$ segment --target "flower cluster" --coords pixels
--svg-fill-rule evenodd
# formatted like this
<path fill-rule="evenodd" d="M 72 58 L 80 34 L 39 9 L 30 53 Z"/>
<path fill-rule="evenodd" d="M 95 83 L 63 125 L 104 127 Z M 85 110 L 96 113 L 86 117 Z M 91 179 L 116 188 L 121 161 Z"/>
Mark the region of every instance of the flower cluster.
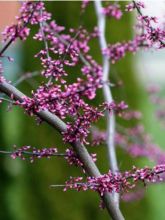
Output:
<path fill-rule="evenodd" d="M 21 105 L 30 116 L 43 110 L 47 110 L 63 119 L 73 118 L 72 120 L 66 121 L 67 125 L 67 131 L 63 133 L 63 138 L 65 142 L 73 142 L 77 140 L 83 143 L 87 143 L 87 139 L 89 132 L 92 123 L 96 122 L 100 117 L 104 116 L 104 112 L 107 108 L 110 113 L 113 111 L 118 114 L 127 107 L 122 101 L 119 105 L 114 103 L 116 102 L 103 104 L 101 109 L 92 106 L 86 102 L 86 98 L 90 100 L 95 98 L 97 89 L 102 87 L 104 82 L 102 80 L 103 71 L 101 66 L 89 55 L 90 48 L 88 44 L 90 40 L 98 36 L 98 31 L 96 27 L 92 33 L 89 33 L 82 27 L 77 30 L 75 29 L 70 29 L 68 34 L 64 34 L 63 32 L 65 28 L 59 25 L 54 21 L 47 22 L 51 17 L 51 15 L 45 11 L 44 3 L 40 2 L 37 3 L 27 2 L 22 5 L 20 12 L 22 14 L 17 19 L 20 26 L 27 23 L 34 24 L 39 24 L 39 30 L 37 34 L 36 33 L 33 39 L 44 42 L 45 48 L 40 51 L 34 56 L 40 58 L 43 68 L 42 75 L 52 81 L 52 78 L 61 82 L 61 84 L 55 84 L 52 82 L 41 85 L 36 91 L 32 92 L 32 98 L 24 97 L 22 102 L 17 101 L 15 105 Z M 80 60 L 84 63 L 81 68 L 82 77 L 77 78 L 76 82 L 68 84 L 64 78 L 69 74 L 65 69 L 65 66 L 73 67 L 77 65 Z M 61 54 L 65 54 L 63 58 Z"/>
<path fill-rule="evenodd" d="M 111 115 L 113 111 L 114 112 L 119 115 L 121 115 L 122 111 L 128 108 L 128 105 L 123 101 L 122 101 L 119 103 L 118 104 L 113 101 L 110 103 L 105 103 L 105 107 L 109 112 Z"/>
<path fill-rule="evenodd" d="M 32 163 L 35 159 L 39 158 L 37 159 L 44 158 L 50 158 L 51 156 L 55 156 L 58 151 L 57 152 L 57 148 L 45 148 L 39 149 L 35 148 L 31 148 L 31 146 L 24 146 L 18 149 L 16 149 L 11 153 L 11 157 L 12 159 L 21 158 L 23 160 L 27 159 L 26 158 L 25 156 L 30 156 L 30 160 Z"/>
<path fill-rule="evenodd" d="M 158 23 L 158 19 L 155 17 L 144 15 L 143 14 L 141 10 L 142 6 L 144 8 L 143 4 L 142 3 L 138 3 L 134 1 L 134 9 L 135 7 L 139 15 L 137 18 L 138 22 L 137 27 L 141 32 L 142 34 L 145 38 L 145 43 L 150 47 L 155 48 L 153 47 L 160 49 L 160 48 L 164 48 L 165 33 L 164 28 L 156 27 L 156 28 L 152 26 L 156 23 Z"/>
<path fill-rule="evenodd" d="M 43 110 L 48 110 L 53 113 L 61 117 L 62 118 L 66 118 L 67 115 L 71 115 L 75 116 L 80 114 L 78 112 L 80 109 L 87 112 L 91 111 L 95 111 L 97 110 L 89 106 L 82 98 L 84 97 L 82 96 L 87 97 L 90 99 L 94 98 L 94 92 L 92 89 L 92 84 L 90 88 L 90 81 L 89 84 L 85 84 L 85 81 L 78 79 L 78 82 L 69 85 L 65 85 L 63 91 L 61 85 L 54 85 L 46 86 L 48 85 L 40 86 L 35 93 L 34 91 L 33 93 L 33 97 L 31 98 L 23 97 L 23 102 L 18 102 L 16 103 L 20 105 L 31 115 L 33 115 L 33 113 Z"/>
<path fill-rule="evenodd" d="M 102 115 L 103 117 L 103 113 L 96 108 L 94 108 L 87 106 L 85 110 L 84 108 L 84 113 L 83 115 L 79 115 L 74 123 L 67 122 L 67 131 L 63 133 L 64 137 L 64 141 L 67 142 L 73 142 L 77 140 L 81 141 L 80 142 L 88 144 L 88 143 L 86 140 L 88 136 L 90 127 L 91 127 L 91 123 L 96 122 Z"/>
<path fill-rule="evenodd" d="M 48 85 L 40 86 L 35 93 L 33 91 L 33 98 L 23 97 L 23 102 L 16 102 L 17 105 L 21 105 L 30 116 L 42 110 L 48 110 L 63 119 L 71 115 L 75 117 L 76 121 L 71 122 L 67 122 L 67 130 L 64 134 L 64 138 L 65 142 L 73 142 L 77 140 L 81 141 L 81 142 L 85 143 L 89 133 L 89 129 L 92 123 L 97 121 L 100 117 L 104 116 L 104 111 L 108 110 L 111 114 L 113 110 L 116 114 L 121 115 L 121 112 L 127 108 L 127 105 L 123 101 L 118 104 L 114 102 L 108 104 L 108 103 L 101 105 L 100 109 L 91 106 L 85 102 L 82 98 L 84 96 L 90 99 L 94 98 L 95 94 L 92 88 L 96 89 L 96 87 L 92 87 L 92 83 L 95 83 L 91 80 L 87 84 L 82 80 L 78 78 L 78 82 L 67 86 L 67 85 L 64 86 L 64 90 L 62 92 L 62 86 L 58 85 L 46 86 Z M 90 70 L 85 68 L 87 70 L 83 70 L 86 75 L 88 75 Z"/>
<path fill-rule="evenodd" d="M 142 9 L 146 7 L 145 6 L 144 3 L 139 1 L 140 2 L 133 3 L 135 2 L 132 2 L 126 5 L 126 11 L 132 11 L 138 7 L 139 9 L 142 8 Z"/>
<path fill-rule="evenodd" d="M 152 23 L 157 23 L 157 19 L 156 17 L 152 17 L 140 15 L 138 17 L 139 25 L 138 23 L 139 30 L 140 28 L 142 33 L 143 31 L 143 35 L 145 39 L 145 45 L 146 43 L 149 47 L 154 48 L 154 47 L 160 49 L 160 48 L 164 48 L 165 32 L 164 30 L 158 27 L 157 28 L 153 28 Z"/>
<path fill-rule="evenodd" d="M 40 22 L 49 20 L 51 17 L 49 12 L 48 14 L 45 10 L 44 3 L 42 2 L 35 2 L 27 1 L 22 3 L 22 6 L 20 10 L 20 16 L 18 16 L 16 17 L 17 21 L 17 24 L 13 24 L 12 26 L 7 26 L 3 33 L 2 32 L 4 39 L 2 40 L 6 41 L 10 40 L 14 41 L 16 38 L 20 38 L 22 40 L 26 40 L 30 33 L 30 28 L 27 27 L 28 24 L 35 25 L 33 24 L 37 24 Z"/>
<path fill-rule="evenodd" d="M 103 14 L 104 14 L 109 17 L 113 17 L 117 19 L 117 20 L 121 18 L 122 16 L 122 11 L 120 10 L 120 6 L 117 4 L 109 4 L 109 5 L 103 8 Z"/>
<path fill-rule="evenodd" d="M 102 51 L 104 55 L 105 55 L 110 59 L 112 63 L 114 63 L 124 57 L 128 51 L 129 52 L 133 53 L 137 52 L 143 43 L 145 39 L 145 36 L 141 35 L 142 36 L 138 35 L 132 40 L 127 42 L 113 44 L 109 44 L 107 48 L 106 48 Z M 148 45 L 145 46 L 148 47 Z"/>
<path fill-rule="evenodd" d="M 76 154 L 72 149 L 68 148 L 67 150 L 66 148 L 66 154 L 65 158 L 70 165 L 74 165 L 80 167 L 84 168 L 83 167 L 83 164 L 79 159 Z M 96 154 L 92 153 L 94 154 L 91 154 L 91 158 L 92 158 L 95 163 L 97 159 L 96 157 Z"/>
<path fill-rule="evenodd" d="M 15 25 L 9 26 L 7 26 L 3 33 L 2 32 L 4 39 L 3 37 L 4 41 L 10 40 L 14 40 L 13 41 L 18 37 L 22 40 L 27 40 L 25 39 L 29 36 L 30 30 L 29 28 L 20 26 L 13 24 Z"/>
<path fill-rule="evenodd" d="M 78 30 L 74 29 L 70 29 L 69 34 L 65 34 L 62 32 L 66 29 L 62 26 L 58 26 L 55 21 L 51 21 L 51 22 L 41 26 L 39 32 L 33 37 L 37 40 L 46 42 L 47 46 L 47 48 L 46 48 L 35 55 L 35 57 L 39 57 L 44 68 L 42 75 L 46 77 L 46 78 L 51 77 L 52 77 L 57 80 L 61 80 L 61 78 L 67 75 L 66 71 L 64 69 L 65 66 L 74 67 L 80 60 L 80 53 L 83 53 L 84 55 L 88 53 L 90 48 L 89 48 L 88 44 L 91 39 L 98 36 L 98 32 L 96 28 L 92 33 L 88 33 L 84 28 L 79 28 Z M 58 59 L 64 54 L 65 54 L 62 59 Z M 53 57 L 57 57 L 56 59 Z"/>
<path fill-rule="evenodd" d="M 121 114 L 123 110 L 127 109 L 128 106 L 122 101 L 121 102 L 117 104 L 114 101 L 110 103 L 105 103 L 101 105 L 101 108 L 103 109 L 99 110 L 98 108 L 91 107 L 87 105 L 84 105 L 83 108 L 84 114 L 82 115 L 78 115 L 76 122 L 72 123 L 67 123 L 67 130 L 68 131 L 64 132 L 64 141 L 67 142 L 73 142 L 77 140 L 81 141 L 80 142 L 88 144 L 88 143 L 86 140 L 90 131 L 88 130 L 91 128 L 91 124 L 94 122 L 98 121 L 99 118 L 103 116 L 104 116 L 104 111 L 107 110 L 109 111 L 109 114 L 112 114 L 113 110 L 117 115 L 121 116 L 123 114 Z"/>
<path fill-rule="evenodd" d="M 51 19 L 51 14 L 47 12 L 46 12 L 45 8 L 44 3 L 40 1 L 38 2 L 26 1 L 28 2 L 23 2 L 23 3 L 20 9 L 20 16 L 17 17 L 18 22 L 20 23 L 24 22 L 25 23 L 29 23 L 33 25 L 42 22 L 46 21 Z M 31 13 L 32 11 L 32 15 Z"/>
<path fill-rule="evenodd" d="M 136 25 L 138 34 L 136 35 L 134 39 L 127 42 L 111 44 L 109 44 L 107 48 L 106 48 L 102 51 L 104 55 L 105 55 L 110 59 L 112 63 L 114 63 L 125 56 L 127 52 L 136 53 L 141 47 L 146 48 L 155 48 L 157 49 L 164 48 L 165 33 L 164 29 L 162 29 L 159 27 L 155 28 L 153 27 L 153 23 L 157 23 L 157 18 L 155 17 L 148 16 L 144 16 L 141 11 L 141 8 L 144 8 L 144 4 L 140 2 L 133 2 L 126 6 L 126 11 L 131 11 L 134 9 L 136 9 L 139 15 L 137 19 L 138 20 L 138 24 Z M 141 34 L 138 33 L 141 32 Z"/>
<path fill-rule="evenodd" d="M 82 177 L 78 177 L 74 178 L 72 176 L 68 182 L 67 180 L 65 184 L 64 191 L 65 191 L 69 189 L 75 189 L 78 191 L 82 190 L 85 191 L 90 189 L 99 192 L 102 197 L 106 192 L 112 193 L 115 192 L 122 193 L 132 189 L 136 187 L 137 182 L 142 182 L 145 186 L 147 183 L 151 183 L 158 182 L 162 181 L 161 176 L 161 174 L 165 173 L 165 166 L 163 163 L 162 165 L 158 165 L 152 168 L 144 167 L 146 168 L 139 169 L 135 167 L 133 167 L 131 171 L 127 171 L 123 173 L 115 173 L 115 174 L 110 171 L 106 174 L 104 174 L 98 177 L 87 177 L 86 182 L 83 182 L 83 178 Z"/>
<path fill-rule="evenodd" d="M 18 105 L 22 106 L 29 115 L 31 116 L 35 115 L 33 114 L 40 111 L 39 110 L 38 106 L 35 101 L 36 100 L 34 100 L 31 98 L 25 96 L 21 98 L 24 100 L 22 102 L 18 101 L 15 102 L 15 105 Z"/>
<path fill-rule="evenodd" d="M 66 149 L 65 153 L 59 153 L 57 149 L 57 148 L 52 147 L 50 148 L 43 148 L 39 149 L 34 147 L 28 146 L 23 146 L 20 148 L 16 148 L 18 147 L 14 146 L 14 150 L 10 152 L 11 151 L 0 151 L 0 153 L 5 154 L 10 154 L 11 158 L 14 159 L 19 158 L 23 160 L 30 159 L 30 160 L 32 163 L 35 159 L 48 158 L 56 156 L 63 157 L 65 158 L 69 165 L 73 165 L 78 167 L 82 167 L 83 169 L 84 174 L 85 172 L 85 171 L 83 167 L 83 164 L 78 157 L 74 151 L 70 148 Z M 93 153 L 92 152 L 91 157 L 94 162 L 96 162 L 97 158 L 95 153 Z"/>

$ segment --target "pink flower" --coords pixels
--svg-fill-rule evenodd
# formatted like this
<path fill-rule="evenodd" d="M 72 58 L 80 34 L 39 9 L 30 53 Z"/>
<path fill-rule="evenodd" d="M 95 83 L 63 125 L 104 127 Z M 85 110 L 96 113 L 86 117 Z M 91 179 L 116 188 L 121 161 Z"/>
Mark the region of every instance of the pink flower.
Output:
<path fill-rule="evenodd" d="M 113 17 L 117 19 L 120 19 L 122 16 L 122 11 L 120 10 L 120 6 L 117 4 L 112 4 L 108 5 L 108 6 L 103 8 L 103 14 L 104 14 L 109 17 Z"/>
<path fill-rule="evenodd" d="M 135 167 L 133 167 L 131 171 L 127 171 L 123 173 L 115 173 L 115 174 L 110 171 L 106 174 L 104 174 L 98 177 L 87 177 L 86 182 L 83 182 L 83 178 L 81 177 L 74 177 L 76 178 L 71 177 L 69 181 L 66 181 L 66 186 L 65 184 L 64 191 L 65 191 L 69 189 L 75 189 L 78 191 L 83 190 L 81 191 L 91 190 L 99 192 L 101 196 L 103 196 L 105 192 L 113 193 L 114 192 L 126 192 L 135 188 L 137 182 L 143 182 L 145 186 L 148 183 L 156 182 L 160 182 L 162 179 L 161 180 L 161 175 L 165 173 L 165 166 L 163 163 L 162 165 L 158 165 L 152 168 L 144 167 L 146 168 L 139 169 Z"/>
<path fill-rule="evenodd" d="M 144 3 L 139 1 L 138 3 L 137 1 L 135 6 L 135 3 L 132 2 L 127 5 L 126 4 L 125 10 L 128 11 L 132 11 L 137 8 L 135 7 L 137 6 L 139 8 L 145 8 L 145 7 Z"/>
<path fill-rule="evenodd" d="M 35 159 L 48 158 L 52 157 L 50 156 L 55 156 L 58 151 L 57 152 L 57 148 L 45 148 L 39 149 L 35 148 L 31 148 L 31 146 L 24 146 L 22 147 L 18 149 L 17 150 L 15 146 L 15 150 L 10 154 L 12 155 L 10 155 L 12 159 L 21 158 L 23 160 L 25 160 L 29 155 L 30 162 L 34 162 Z M 30 150 L 32 151 L 29 151 Z"/>

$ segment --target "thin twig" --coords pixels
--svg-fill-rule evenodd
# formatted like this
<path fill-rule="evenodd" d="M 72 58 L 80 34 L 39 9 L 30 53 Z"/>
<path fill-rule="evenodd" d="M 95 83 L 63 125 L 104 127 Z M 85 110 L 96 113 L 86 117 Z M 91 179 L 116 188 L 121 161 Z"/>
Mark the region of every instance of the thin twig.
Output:
<path fill-rule="evenodd" d="M 46 25 L 42 22 L 44 21 L 42 21 L 39 23 L 42 36 L 43 39 L 46 52 L 47 59 L 48 59 L 50 63 L 51 59 L 50 57 L 48 44 L 45 33 L 44 29 L 44 25 Z M 47 85 L 50 85 L 51 82 L 53 78 L 52 79 L 52 75 L 48 81 Z M 43 11 L 42 13 L 42 8 L 40 11 L 41 16 L 42 18 Z"/>
<path fill-rule="evenodd" d="M 0 100 L 2 100 L 13 104 L 15 102 L 12 100 L 8 99 L 1 96 L 0 95 Z"/>
<path fill-rule="evenodd" d="M 21 77 L 17 79 L 19 80 L 17 80 L 12 84 L 15 86 L 17 86 L 24 81 L 32 78 L 36 76 L 40 75 L 40 72 L 36 71 L 35 72 L 29 73 L 23 74 L 25 75 L 19 76 Z"/>
<path fill-rule="evenodd" d="M 0 58 L 3 54 L 7 49 L 13 42 L 15 38 L 11 38 L 1 50 L 0 53 Z"/>
<path fill-rule="evenodd" d="M 40 72 L 36 71 L 35 72 L 29 73 L 27 73 L 19 77 L 16 81 L 12 83 L 14 85 L 12 86 L 17 86 L 23 82 L 24 81 L 32 78 L 36 76 L 40 75 Z M 10 101 L 7 99 L 3 97 L 7 96 L 4 94 L 0 94 L 0 98 L 1 100 Z"/>
<path fill-rule="evenodd" d="M 115 144 L 115 116 L 113 111 L 110 115 L 107 111 L 106 117 L 107 119 L 107 141 L 106 139 L 108 152 L 110 167 L 113 173 L 118 172 L 118 168 L 116 155 Z M 106 48 L 107 48 L 107 44 L 105 36 L 105 31 L 106 21 L 105 16 L 102 12 L 102 5 L 100 0 L 95 0 L 94 3 L 95 3 L 95 7 L 97 18 L 98 27 L 99 33 L 99 39 L 101 51 Z M 103 81 L 109 81 L 110 63 L 110 62 L 107 56 L 105 55 L 102 56 L 103 62 Z M 110 103 L 114 100 L 113 99 L 110 87 L 106 84 L 103 84 L 103 90 L 104 98 L 105 102 Z M 114 193 L 114 198 L 115 202 L 119 207 L 119 195 L 118 193 Z"/>
<path fill-rule="evenodd" d="M 41 155 L 38 151 L 38 154 L 36 151 L 36 153 L 28 151 L 21 151 L 21 154 L 29 155 L 34 156 L 40 156 Z M 65 153 L 56 153 L 52 154 L 46 153 L 48 154 L 45 153 L 44 155 L 45 157 L 50 156 L 63 156 L 64 157 L 68 155 Z M 0 150 L 0 154 L 10 154 L 11 155 L 18 152 L 19 154 L 19 151 L 15 150 L 14 151 L 10 151 Z"/>

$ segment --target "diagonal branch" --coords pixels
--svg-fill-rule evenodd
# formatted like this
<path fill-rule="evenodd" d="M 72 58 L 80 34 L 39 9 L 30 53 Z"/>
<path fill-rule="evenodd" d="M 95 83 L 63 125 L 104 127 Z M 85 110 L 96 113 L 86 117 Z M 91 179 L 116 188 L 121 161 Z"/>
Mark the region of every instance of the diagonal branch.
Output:
<path fill-rule="evenodd" d="M 71 144 L 73 148 L 82 162 L 87 173 L 91 176 L 98 177 L 101 175 L 97 167 L 93 161 L 87 150 L 84 145 L 77 141 L 76 141 Z M 55 115 L 46 110 L 35 113 L 39 118 L 46 122 L 60 133 L 66 131 L 66 124 L 59 118 Z M 124 220 L 124 218 L 115 203 L 110 194 L 111 193 L 105 193 L 102 199 L 103 199 L 105 205 L 109 213 L 113 220 Z M 25 95 L 16 88 L 4 80 L 3 82 L 0 82 L 0 91 L 4 93 L 10 97 L 14 97 L 12 98 L 19 101 L 22 102 Z"/>
<path fill-rule="evenodd" d="M 107 141 L 106 139 L 108 152 L 110 167 L 111 169 L 114 173 L 118 171 L 118 167 L 117 162 L 115 147 L 115 116 L 113 111 L 110 115 L 107 111 L 106 119 L 107 117 Z M 105 36 L 105 31 L 106 21 L 105 16 L 102 12 L 102 5 L 100 0 L 95 0 L 95 7 L 97 18 L 99 34 L 99 39 L 101 51 L 106 48 L 107 48 L 107 44 Z M 107 56 L 105 55 L 102 56 L 103 62 L 103 81 L 109 81 L 110 62 Z M 110 88 L 107 84 L 104 84 L 103 87 L 104 100 L 108 103 L 114 102 L 113 101 L 113 99 L 112 94 Z M 119 207 L 119 195 L 118 193 L 114 193 L 114 198 L 115 202 Z"/>

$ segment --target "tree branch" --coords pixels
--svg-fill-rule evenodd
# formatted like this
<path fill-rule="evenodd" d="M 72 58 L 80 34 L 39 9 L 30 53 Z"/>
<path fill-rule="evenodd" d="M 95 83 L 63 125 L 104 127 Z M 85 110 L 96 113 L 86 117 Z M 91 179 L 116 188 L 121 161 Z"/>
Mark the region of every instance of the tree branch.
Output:
<path fill-rule="evenodd" d="M 113 111 L 111 115 L 107 112 L 106 116 L 107 120 L 107 141 L 106 139 L 108 152 L 110 167 L 111 169 L 114 173 L 118 171 L 117 158 L 116 159 L 115 140 L 115 116 Z M 99 39 L 101 51 L 106 48 L 107 48 L 107 44 L 105 36 L 105 29 L 106 21 L 105 16 L 102 12 L 103 7 L 102 9 L 101 1 L 99 0 L 95 0 L 94 3 L 95 3 L 95 7 L 97 18 L 98 27 L 99 31 Z M 103 81 L 109 81 L 110 62 L 107 56 L 105 55 L 102 56 L 103 62 Z M 112 94 L 110 88 L 107 84 L 103 84 L 103 89 L 104 99 L 107 103 L 111 103 L 113 100 Z M 114 193 L 114 198 L 115 202 L 119 207 L 119 195 L 118 193 Z"/>
<path fill-rule="evenodd" d="M 98 177 L 101 175 L 97 167 L 93 161 L 87 150 L 83 144 L 82 144 L 78 141 L 72 143 L 71 144 L 78 156 L 82 162 L 87 173 L 91 176 Z M 35 113 L 39 118 L 46 122 L 54 128 L 61 133 L 65 131 L 66 131 L 66 124 L 59 118 L 55 115 L 46 110 Z M 109 213 L 113 220 L 124 220 L 124 218 L 121 213 L 117 206 L 115 204 L 110 194 L 111 193 L 105 193 L 102 199 L 103 199 L 105 205 Z M 16 88 L 7 82 L 5 81 L 0 83 L 0 91 L 4 93 L 10 97 L 13 96 L 13 99 L 17 100 L 21 102 L 23 101 L 23 97 L 25 97 L 25 95 Z"/>

